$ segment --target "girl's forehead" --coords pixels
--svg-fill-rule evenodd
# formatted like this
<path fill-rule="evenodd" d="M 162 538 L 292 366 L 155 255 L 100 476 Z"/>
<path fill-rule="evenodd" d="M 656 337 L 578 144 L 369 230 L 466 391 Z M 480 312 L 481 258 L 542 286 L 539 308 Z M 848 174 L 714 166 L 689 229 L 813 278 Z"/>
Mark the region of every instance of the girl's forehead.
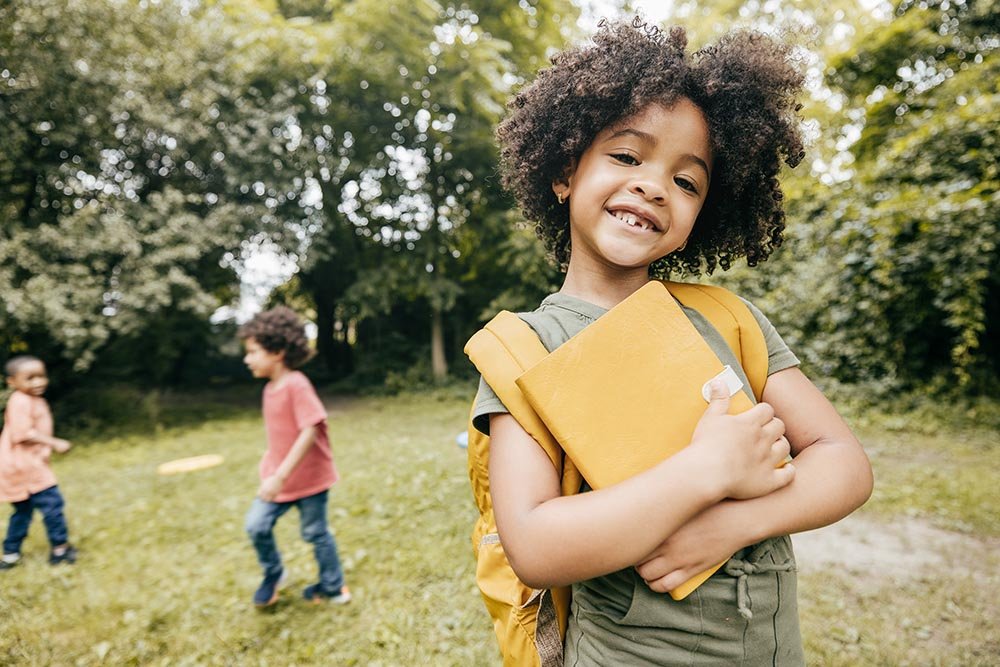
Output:
<path fill-rule="evenodd" d="M 638 125 L 644 125 L 654 127 L 669 124 L 670 120 L 678 116 L 683 115 L 696 117 L 707 124 L 703 111 L 693 102 L 684 96 L 671 101 L 652 101 L 634 112 L 623 116 L 610 123 L 603 132 L 615 132 L 628 127 Z"/>
<path fill-rule="evenodd" d="M 21 363 L 15 372 L 14 377 L 19 379 L 24 378 L 24 379 L 39 375 L 46 375 L 46 370 L 43 362 L 33 360 Z"/>
<path fill-rule="evenodd" d="M 695 154 L 700 154 L 702 159 L 709 160 L 712 154 L 712 141 L 708 122 L 702 110 L 695 104 L 686 98 L 680 98 L 669 105 L 656 102 L 648 104 L 637 112 L 616 121 L 603 130 L 595 137 L 595 141 L 605 141 L 622 136 L 633 136 L 638 140 L 653 146 L 669 144 Z"/>

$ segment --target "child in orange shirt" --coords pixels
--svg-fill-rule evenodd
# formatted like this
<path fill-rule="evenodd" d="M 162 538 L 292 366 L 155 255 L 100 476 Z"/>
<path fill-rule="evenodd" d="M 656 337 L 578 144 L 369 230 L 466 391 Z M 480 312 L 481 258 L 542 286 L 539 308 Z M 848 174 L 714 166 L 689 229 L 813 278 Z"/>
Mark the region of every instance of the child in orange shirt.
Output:
<path fill-rule="evenodd" d="M 71 446 L 70 442 L 53 436 L 53 420 L 48 404 L 42 397 L 49 383 L 44 363 L 36 357 L 24 355 L 10 359 L 5 367 L 8 383 L 14 390 L 6 406 L 3 429 L 0 433 L 0 502 L 12 502 L 14 507 L 4 540 L 0 571 L 14 568 L 21 560 L 20 548 L 27 535 L 34 509 L 41 511 L 51 546 L 49 564 L 75 563 L 77 550 L 68 542 L 68 530 L 63 512 L 64 502 L 49 464 L 51 452 L 65 453 Z"/>
<path fill-rule="evenodd" d="M 275 604 L 286 576 L 273 534 L 275 522 L 294 505 L 299 511 L 301 537 L 312 545 L 319 568 L 319 581 L 305 588 L 302 596 L 315 603 L 326 601 L 341 604 L 350 602 L 351 594 L 345 583 L 336 543 L 327 523 L 327 491 L 338 478 L 327 435 L 326 412 L 309 379 L 296 369 L 312 356 L 303 325 L 294 312 L 283 306 L 259 314 L 239 330 L 246 352 L 244 362 L 255 377 L 269 380 L 263 391 L 263 413 L 267 437 L 267 449 L 260 463 L 261 485 L 246 518 L 246 527 L 264 572 L 264 578 L 253 598 L 258 608 Z"/>

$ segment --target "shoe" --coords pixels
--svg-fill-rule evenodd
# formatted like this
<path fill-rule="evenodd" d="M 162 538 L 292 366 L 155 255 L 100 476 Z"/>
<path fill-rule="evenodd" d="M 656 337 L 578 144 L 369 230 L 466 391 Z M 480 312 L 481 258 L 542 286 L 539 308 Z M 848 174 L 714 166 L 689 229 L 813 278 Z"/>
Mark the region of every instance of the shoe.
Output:
<path fill-rule="evenodd" d="M 54 550 L 50 552 L 49 561 L 49 565 L 57 565 L 62 563 L 73 564 L 76 562 L 77 555 L 77 551 L 75 547 L 68 544 L 64 551 L 57 555 Z"/>
<path fill-rule="evenodd" d="M 18 553 L 11 553 L 7 554 L 5 553 L 0 561 L 0 570 L 6 570 L 11 569 L 17 566 L 21 559 L 21 555 Z"/>
<path fill-rule="evenodd" d="M 270 606 L 276 603 L 278 599 L 280 589 L 284 587 L 287 578 L 284 569 L 277 576 L 266 576 L 255 593 L 253 599 L 256 606 L 261 608 Z"/>
<path fill-rule="evenodd" d="M 346 604 L 351 601 L 352 597 L 350 590 L 346 585 L 332 593 L 324 590 L 320 584 L 314 584 L 307 587 L 303 590 L 303 598 L 316 604 L 320 604 L 327 601 L 334 604 Z"/>

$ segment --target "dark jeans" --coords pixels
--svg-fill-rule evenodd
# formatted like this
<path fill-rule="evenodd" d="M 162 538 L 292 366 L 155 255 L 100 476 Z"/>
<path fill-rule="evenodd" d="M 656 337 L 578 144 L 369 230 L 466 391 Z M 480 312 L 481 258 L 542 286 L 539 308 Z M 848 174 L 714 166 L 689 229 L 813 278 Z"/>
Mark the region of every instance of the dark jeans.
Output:
<path fill-rule="evenodd" d="M 300 515 L 300 533 L 303 539 L 313 545 L 315 557 L 319 567 L 319 582 L 323 590 L 333 594 L 343 586 L 344 580 L 335 540 L 328 527 L 326 513 L 328 492 L 324 491 L 317 494 L 286 503 L 277 503 L 255 498 L 246 518 L 246 528 L 257 554 L 258 560 L 266 576 L 276 576 L 282 571 L 282 563 L 273 534 L 273 529 L 277 520 L 293 506 L 297 507 Z"/>
<path fill-rule="evenodd" d="M 13 503 L 14 510 L 9 522 L 3 546 L 3 554 L 19 553 L 22 544 L 28 533 L 34 510 L 37 509 L 42 515 L 50 544 L 54 547 L 67 543 L 69 533 L 63 512 L 64 502 L 57 485 L 31 495 L 27 500 Z"/>

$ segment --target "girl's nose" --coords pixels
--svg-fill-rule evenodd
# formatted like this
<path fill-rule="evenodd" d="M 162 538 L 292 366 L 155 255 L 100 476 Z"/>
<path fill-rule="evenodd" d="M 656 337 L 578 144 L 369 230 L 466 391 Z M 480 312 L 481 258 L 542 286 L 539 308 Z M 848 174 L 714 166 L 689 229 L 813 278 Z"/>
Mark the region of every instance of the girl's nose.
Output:
<path fill-rule="evenodd" d="M 658 184 L 651 180 L 644 180 L 640 181 L 636 181 L 629 187 L 629 191 L 647 200 L 661 204 L 666 202 L 666 189 Z"/>

